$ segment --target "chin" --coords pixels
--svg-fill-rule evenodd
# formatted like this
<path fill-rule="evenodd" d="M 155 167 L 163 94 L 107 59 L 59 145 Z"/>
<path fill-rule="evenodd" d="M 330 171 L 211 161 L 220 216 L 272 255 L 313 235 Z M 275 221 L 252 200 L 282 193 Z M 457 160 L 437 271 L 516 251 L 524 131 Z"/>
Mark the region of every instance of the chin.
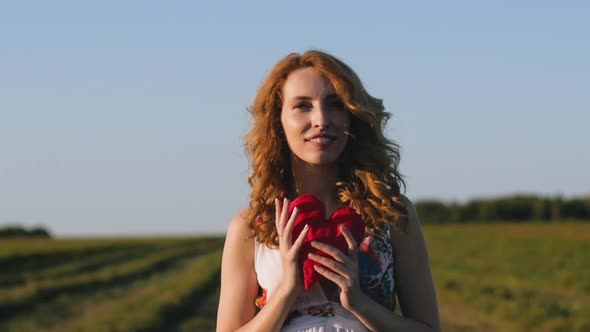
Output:
<path fill-rule="evenodd" d="M 332 165 L 337 163 L 338 159 L 337 157 L 322 157 L 320 158 L 313 158 L 303 159 L 306 163 L 311 165 L 314 166 L 327 166 Z"/>

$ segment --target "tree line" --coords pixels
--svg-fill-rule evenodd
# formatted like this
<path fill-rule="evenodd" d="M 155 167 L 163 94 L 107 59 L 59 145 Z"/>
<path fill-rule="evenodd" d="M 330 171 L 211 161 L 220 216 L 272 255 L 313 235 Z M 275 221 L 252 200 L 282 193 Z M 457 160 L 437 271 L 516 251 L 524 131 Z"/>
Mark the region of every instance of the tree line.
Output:
<path fill-rule="evenodd" d="M 6 225 L 4 226 L 0 226 L 0 238 L 13 238 L 17 237 L 38 238 L 52 238 L 51 234 L 48 230 L 41 226 L 36 226 L 29 228 L 19 225 Z"/>
<path fill-rule="evenodd" d="M 435 224 L 481 222 L 516 222 L 578 220 L 590 221 L 590 196 L 578 197 L 565 200 L 562 196 L 546 197 L 535 195 L 513 195 L 501 197 L 482 199 L 473 199 L 464 203 L 452 202 L 447 203 L 439 200 L 418 200 L 415 205 L 421 222 Z"/>

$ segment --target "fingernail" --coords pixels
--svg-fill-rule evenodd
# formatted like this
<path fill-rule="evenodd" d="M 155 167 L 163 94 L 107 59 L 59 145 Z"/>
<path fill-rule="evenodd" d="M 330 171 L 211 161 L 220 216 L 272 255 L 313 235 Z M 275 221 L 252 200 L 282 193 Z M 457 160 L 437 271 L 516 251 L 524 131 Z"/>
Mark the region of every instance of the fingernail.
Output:
<path fill-rule="evenodd" d="M 315 247 L 317 244 L 317 242 L 316 241 L 312 241 L 311 244 L 311 245 Z"/>
<path fill-rule="evenodd" d="M 309 225 L 307 224 L 305 225 L 303 230 L 307 230 L 309 227 Z"/>
<path fill-rule="evenodd" d="M 299 212 L 298 211 L 298 207 L 296 207 L 293 209 L 293 213 Z"/>

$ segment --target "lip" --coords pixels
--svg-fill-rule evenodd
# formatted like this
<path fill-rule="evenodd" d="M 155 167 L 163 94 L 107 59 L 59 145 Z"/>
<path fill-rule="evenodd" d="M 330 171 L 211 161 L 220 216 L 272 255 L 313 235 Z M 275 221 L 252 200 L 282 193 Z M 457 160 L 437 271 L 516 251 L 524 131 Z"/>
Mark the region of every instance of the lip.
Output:
<path fill-rule="evenodd" d="M 320 134 L 316 134 L 309 137 L 305 138 L 306 141 L 310 141 L 311 139 L 325 137 L 330 138 L 334 140 L 336 139 L 336 136 L 334 135 L 323 133 L 318 133 Z"/>
<path fill-rule="evenodd" d="M 320 150 L 324 150 L 330 147 L 334 142 L 334 141 L 329 142 L 325 143 L 320 143 L 311 141 L 307 141 L 308 144 L 309 142 L 313 146 L 320 149 Z"/>
<path fill-rule="evenodd" d="M 336 141 L 336 137 L 329 135 L 322 134 L 318 134 L 318 135 L 311 136 L 309 139 L 305 139 L 305 142 L 310 144 L 315 147 L 321 150 L 323 150 L 327 149 Z M 331 138 L 332 140 L 328 142 L 322 143 L 312 141 L 312 139 L 317 138 L 321 138 L 319 137 L 324 137 Z"/>

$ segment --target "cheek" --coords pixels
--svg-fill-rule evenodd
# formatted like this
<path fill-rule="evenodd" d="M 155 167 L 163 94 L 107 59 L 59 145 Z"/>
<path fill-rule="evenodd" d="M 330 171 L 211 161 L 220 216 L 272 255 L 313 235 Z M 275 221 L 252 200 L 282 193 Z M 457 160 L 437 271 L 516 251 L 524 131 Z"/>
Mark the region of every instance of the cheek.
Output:
<path fill-rule="evenodd" d="M 305 124 L 303 120 L 294 116 L 286 116 L 281 119 L 281 122 L 284 130 L 286 133 L 288 132 L 292 135 L 300 133 L 305 126 Z"/>
<path fill-rule="evenodd" d="M 281 128 L 285 134 L 286 135 L 288 135 L 289 129 L 290 128 L 289 119 L 285 116 L 284 116 L 282 112 L 280 119 L 280 122 Z"/>
<path fill-rule="evenodd" d="M 293 122 L 288 119 L 283 119 L 281 123 L 282 124 L 282 128 L 286 136 L 288 136 L 292 135 L 293 129 Z"/>
<path fill-rule="evenodd" d="M 301 130 L 299 125 L 297 121 L 296 122 L 293 118 L 285 117 L 281 119 L 281 123 L 284 134 L 285 137 L 289 146 L 292 146 L 293 144 L 297 144 L 300 134 Z"/>
<path fill-rule="evenodd" d="M 350 128 L 350 117 L 347 113 L 346 115 L 341 117 L 338 122 L 339 127 L 346 131 Z"/>

